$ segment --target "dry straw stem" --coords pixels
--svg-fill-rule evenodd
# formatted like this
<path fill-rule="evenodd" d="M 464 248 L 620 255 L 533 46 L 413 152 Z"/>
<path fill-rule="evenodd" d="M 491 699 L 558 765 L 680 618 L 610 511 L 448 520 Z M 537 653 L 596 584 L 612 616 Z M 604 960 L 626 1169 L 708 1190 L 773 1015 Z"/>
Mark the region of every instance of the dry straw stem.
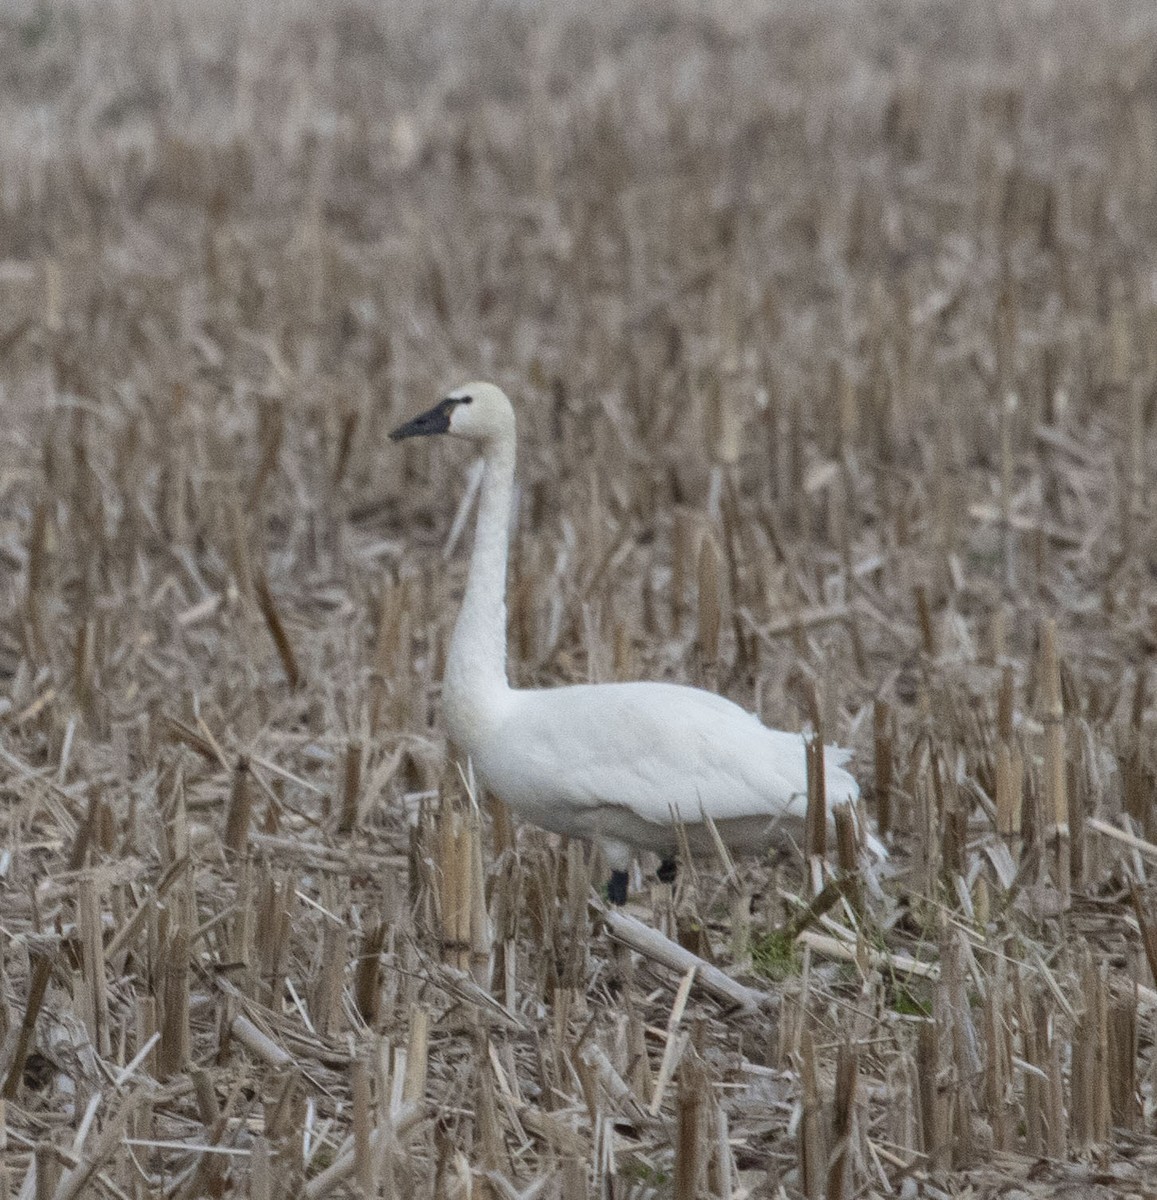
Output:
<path fill-rule="evenodd" d="M 705 668 L 709 673 L 715 670 L 719 657 L 722 621 L 721 602 L 721 586 L 719 572 L 719 552 L 714 538 L 708 534 L 702 538 L 698 559 L 698 624 L 697 641 Z"/>
<path fill-rule="evenodd" d="M 876 805 L 877 823 L 880 834 L 885 837 L 892 829 L 892 798 L 894 763 L 894 741 L 890 707 L 884 700 L 876 699 L 873 708 L 874 743 L 874 780 L 873 795 Z"/>
<path fill-rule="evenodd" d="M 1012 749 L 1003 741 L 997 749 L 996 780 L 996 822 L 998 832 L 1007 839 L 1011 847 L 1016 847 L 1020 837 L 1022 825 L 1023 783 L 1023 761 L 1020 752 Z"/>
<path fill-rule="evenodd" d="M 800 943 L 823 955 L 877 970 L 885 969 L 901 977 L 908 976 L 939 979 L 940 969 L 939 964 L 923 962 L 908 955 L 882 952 L 857 942 L 849 930 L 847 937 L 837 937 L 826 935 L 810 930 L 804 930 L 796 938 Z"/>
<path fill-rule="evenodd" d="M 261 1031 L 246 1017 L 240 1014 L 233 1019 L 230 1028 L 230 1033 L 249 1050 L 268 1065 L 274 1068 L 290 1067 L 294 1061 L 293 1057 L 266 1034 Z"/>
<path fill-rule="evenodd" d="M 827 1159 L 822 1121 L 822 1104 L 820 1094 L 814 1040 L 810 1030 L 804 1029 L 800 1044 L 800 1074 L 802 1098 L 802 1114 L 799 1124 L 799 1162 L 803 1194 L 810 1200 L 819 1200 L 823 1195 L 824 1167 Z"/>
<path fill-rule="evenodd" d="M 826 856 L 828 820 L 824 744 L 822 734 L 818 728 L 806 741 L 807 803 L 805 824 L 807 854 L 814 859 L 822 859 Z"/>
<path fill-rule="evenodd" d="M 1144 858 L 1157 864 L 1157 844 L 1140 837 L 1126 829 L 1116 827 L 1098 818 L 1088 818 L 1087 827 L 1107 838 L 1135 851 Z"/>
<path fill-rule="evenodd" d="M 655 930 L 625 913 L 592 905 L 600 920 L 604 922 L 611 937 L 653 960 L 677 972 L 694 972 L 693 977 L 705 991 L 719 999 L 750 1011 L 759 1008 L 764 999 L 762 994 L 735 981 L 721 971 Z"/>
<path fill-rule="evenodd" d="M 853 1047 L 842 1045 L 837 1060 L 833 1108 L 832 1133 L 832 1151 L 828 1170 L 826 1194 L 828 1200 L 842 1200 L 852 1194 L 852 1163 L 854 1156 L 853 1140 L 856 1133 L 854 1119 L 857 1102 L 858 1056 Z"/>
<path fill-rule="evenodd" d="M 286 629 L 279 613 L 268 582 L 264 574 L 259 574 L 254 583 L 255 594 L 261 612 L 290 686 L 295 688 L 301 683 L 301 675 L 296 654 Z"/>
<path fill-rule="evenodd" d="M 253 786 L 251 781 L 248 761 L 240 757 L 234 769 L 228 804 L 224 837 L 225 848 L 235 855 L 244 855 L 247 846 L 253 805 Z"/>
<path fill-rule="evenodd" d="M 342 1147 L 332 1163 L 308 1182 L 302 1193 L 309 1200 L 318 1200 L 331 1195 L 357 1171 L 358 1155 L 354 1144 L 355 1138 L 351 1137 Z M 371 1159 L 377 1155 L 381 1146 L 390 1144 L 395 1139 L 404 1139 L 425 1115 L 421 1105 L 406 1103 L 370 1132 L 364 1148 L 364 1155 Z"/>
<path fill-rule="evenodd" d="M 346 749 L 340 803 L 338 827 L 338 833 L 350 833 L 357 824 L 361 786 L 362 762 L 362 747 L 360 742 L 351 740 Z"/>
<path fill-rule="evenodd" d="M 679 1073 L 674 1193 L 676 1200 L 694 1200 L 700 1193 L 700 1182 L 707 1164 L 707 1150 L 710 1144 L 705 1132 L 709 1077 L 698 1061 L 698 1056 L 692 1052 L 684 1055 Z"/>
<path fill-rule="evenodd" d="M 1040 676 L 1042 681 L 1042 718 L 1045 729 L 1044 762 L 1044 802 L 1049 840 L 1054 843 L 1055 863 L 1055 882 L 1063 901 L 1067 904 L 1071 876 L 1070 849 L 1069 804 L 1065 758 L 1064 706 L 1062 697 L 1060 668 L 1057 647 L 1057 631 L 1055 619 L 1047 618 L 1041 628 Z"/>
<path fill-rule="evenodd" d="M 106 980 L 104 947 L 100 898 L 96 881 L 87 874 L 79 881 L 77 903 L 82 949 L 82 974 L 86 996 L 85 1007 L 86 1025 L 90 1040 L 103 1056 L 108 1056 L 111 1050 L 109 1001 Z"/>

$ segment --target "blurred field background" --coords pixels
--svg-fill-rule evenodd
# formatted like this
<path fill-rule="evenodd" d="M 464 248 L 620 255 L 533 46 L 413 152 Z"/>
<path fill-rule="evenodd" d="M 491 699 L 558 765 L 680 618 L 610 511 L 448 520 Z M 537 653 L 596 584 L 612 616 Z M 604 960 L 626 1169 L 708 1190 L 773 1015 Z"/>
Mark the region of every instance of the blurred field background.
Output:
<path fill-rule="evenodd" d="M 1148 0 L 877 0 L 715 4 L 676 0 L 436 4 L 84 2 L 4 5 L 0 38 L 0 1198 L 267 1196 L 607 1197 L 1157 1196 L 1157 757 L 1153 749 L 1157 589 L 1151 464 L 1157 381 L 1157 11 Z M 800 859 L 700 863 L 672 890 L 639 875 L 632 913 L 698 957 L 689 970 L 625 948 L 590 897 L 602 868 L 466 792 L 444 759 L 436 684 L 464 573 L 471 464 L 458 444 L 389 446 L 386 431 L 467 378 L 495 378 L 519 404 L 521 492 L 511 580 L 511 674 L 520 684 L 660 677 L 714 686 L 782 728 L 811 728 L 856 750 L 856 776 L 894 851 L 882 893 Z M 709 962 L 735 978 L 740 1003 L 705 985 Z"/>

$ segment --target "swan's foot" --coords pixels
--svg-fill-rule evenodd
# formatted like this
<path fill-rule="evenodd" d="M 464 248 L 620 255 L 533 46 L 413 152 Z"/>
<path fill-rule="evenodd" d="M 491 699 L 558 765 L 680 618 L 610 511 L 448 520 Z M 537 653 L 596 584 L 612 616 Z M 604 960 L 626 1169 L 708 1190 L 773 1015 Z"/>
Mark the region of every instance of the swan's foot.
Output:
<path fill-rule="evenodd" d="M 660 882 L 666 884 L 674 884 L 677 877 L 677 861 L 673 858 L 666 858 L 661 861 L 657 871 L 657 877 Z"/>
<path fill-rule="evenodd" d="M 609 903 L 616 906 L 623 906 L 627 901 L 629 876 L 626 870 L 612 870 L 607 885 L 607 895 Z"/>

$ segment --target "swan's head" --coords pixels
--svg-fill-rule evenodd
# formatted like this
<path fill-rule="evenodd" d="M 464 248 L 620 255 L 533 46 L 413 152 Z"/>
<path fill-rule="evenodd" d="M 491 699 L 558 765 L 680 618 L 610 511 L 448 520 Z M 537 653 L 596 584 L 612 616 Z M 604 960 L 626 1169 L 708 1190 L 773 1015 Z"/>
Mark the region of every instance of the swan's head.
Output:
<path fill-rule="evenodd" d="M 481 443 L 502 439 L 513 439 L 515 423 L 513 406 L 502 389 L 488 382 L 474 382 L 458 387 L 432 408 L 395 429 L 389 436 L 393 440 L 438 434 L 448 434 Z"/>

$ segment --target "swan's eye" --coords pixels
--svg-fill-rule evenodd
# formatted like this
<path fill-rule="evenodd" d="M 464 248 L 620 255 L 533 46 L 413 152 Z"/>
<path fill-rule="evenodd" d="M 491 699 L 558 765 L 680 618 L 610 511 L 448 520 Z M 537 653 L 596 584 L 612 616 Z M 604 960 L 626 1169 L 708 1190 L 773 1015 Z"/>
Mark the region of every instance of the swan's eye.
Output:
<path fill-rule="evenodd" d="M 467 405 L 472 403 L 473 397 L 469 395 L 457 397 L 457 403 Z"/>

